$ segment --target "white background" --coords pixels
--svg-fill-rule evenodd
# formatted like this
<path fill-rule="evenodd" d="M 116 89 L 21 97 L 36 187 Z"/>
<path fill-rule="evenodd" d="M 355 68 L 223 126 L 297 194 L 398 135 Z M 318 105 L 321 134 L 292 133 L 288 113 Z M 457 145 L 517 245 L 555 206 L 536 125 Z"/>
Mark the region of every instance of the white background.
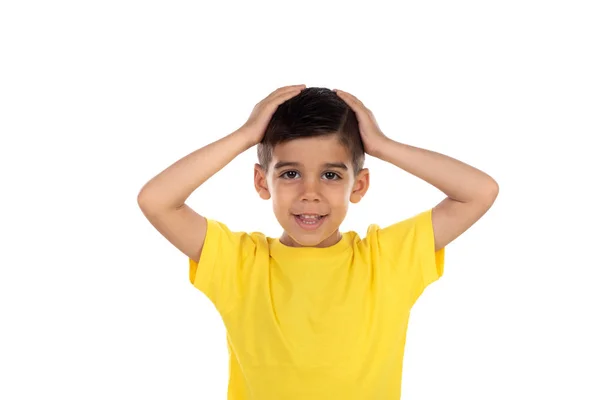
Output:
<path fill-rule="evenodd" d="M 487 172 L 498 181 L 501 191 L 492 209 L 466 233 L 447 247 L 445 275 L 428 288 L 412 310 L 404 362 L 403 399 L 599 399 L 600 353 L 598 226 L 598 135 L 600 131 L 600 15 L 592 1 L 523 1 L 333 2 L 53 1 L 4 1 L 0 7 L 0 161 L 1 165 L 0 338 L 0 399 L 226 399 L 228 363 L 224 326 L 209 300 L 188 282 L 188 259 L 164 239 L 143 216 L 136 202 L 138 191 L 151 178 L 183 156 L 241 127 L 257 102 L 279 87 L 298 83 L 345 90 L 360 98 L 374 113 L 384 133 L 395 140 L 447 154 Z M 235 230 L 260 230 L 273 237 L 281 234 L 269 202 L 260 200 L 251 183 L 255 148 L 244 153 L 191 195 L 187 203 L 203 215 L 223 221 Z M 363 202 L 352 206 L 342 228 L 364 234 L 369 223 L 387 225 L 432 207 L 445 197 L 438 189 L 392 165 L 370 157 L 365 161 L 372 174 L 371 188 Z"/>

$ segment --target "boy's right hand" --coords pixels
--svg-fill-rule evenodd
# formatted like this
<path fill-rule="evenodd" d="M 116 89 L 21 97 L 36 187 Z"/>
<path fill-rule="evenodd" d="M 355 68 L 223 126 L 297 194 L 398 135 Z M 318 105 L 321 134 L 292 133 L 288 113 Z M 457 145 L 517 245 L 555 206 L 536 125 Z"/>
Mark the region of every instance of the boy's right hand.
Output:
<path fill-rule="evenodd" d="M 251 141 L 252 145 L 260 143 L 264 135 L 266 129 L 274 113 L 281 104 L 287 100 L 299 94 L 306 87 L 305 83 L 301 85 L 286 86 L 278 89 L 273 92 L 268 96 L 257 104 L 255 106 L 248 120 L 239 130 L 245 131 Z"/>

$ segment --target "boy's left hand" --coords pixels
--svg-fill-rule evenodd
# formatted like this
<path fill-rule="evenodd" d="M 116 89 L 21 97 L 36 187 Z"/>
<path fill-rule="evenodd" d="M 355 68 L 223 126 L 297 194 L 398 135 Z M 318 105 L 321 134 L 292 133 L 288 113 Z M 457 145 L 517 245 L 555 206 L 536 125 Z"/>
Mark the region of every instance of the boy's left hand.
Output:
<path fill-rule="evenodd" d="M 359 125 L 360 133 L 366 153 L 372 156 L 376 156 L 380 148 L 385 145 L 385 143 L 388 139 L 383 133 L 379 127 L 372 112 L 358 99 L 352 95 L 339 89 L 333 89 L 334 92 L 355 112 Z"/>

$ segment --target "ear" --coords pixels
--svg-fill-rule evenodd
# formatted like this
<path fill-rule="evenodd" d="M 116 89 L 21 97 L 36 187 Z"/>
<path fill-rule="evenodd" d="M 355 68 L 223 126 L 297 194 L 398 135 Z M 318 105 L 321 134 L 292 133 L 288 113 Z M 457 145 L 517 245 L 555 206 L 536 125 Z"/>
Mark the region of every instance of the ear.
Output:
<path fill-rule="evenodd" d="M 267 184 L 266 172 L 264 170 L 259 164 L 254 164 L 254 182 L 255 188 L 257 192 L 262 199 L 267 200 L 271 197 Z"/>
<path fill-rule="evenodd" d="M 369 171 L 367 168 L 363 168 L 359 173 L 355 179 L 355 183 L 354 183 L 350 197 L 350 201 L 353 203 L 358 203 L 366 193 L 369 187 Z"/>

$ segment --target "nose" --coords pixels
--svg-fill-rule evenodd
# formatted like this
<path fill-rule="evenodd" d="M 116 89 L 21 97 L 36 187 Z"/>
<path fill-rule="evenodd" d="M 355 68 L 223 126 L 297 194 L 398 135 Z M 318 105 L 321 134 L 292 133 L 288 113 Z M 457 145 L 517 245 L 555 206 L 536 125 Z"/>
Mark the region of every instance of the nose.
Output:
<path fill-rule="evenodd" d="M 302 188 L 302 195 L 301 199 L 304 201 L 320 201 L 321 197 L 320 190 L 319 181 L 315 179 L 306 179 Z"/>

